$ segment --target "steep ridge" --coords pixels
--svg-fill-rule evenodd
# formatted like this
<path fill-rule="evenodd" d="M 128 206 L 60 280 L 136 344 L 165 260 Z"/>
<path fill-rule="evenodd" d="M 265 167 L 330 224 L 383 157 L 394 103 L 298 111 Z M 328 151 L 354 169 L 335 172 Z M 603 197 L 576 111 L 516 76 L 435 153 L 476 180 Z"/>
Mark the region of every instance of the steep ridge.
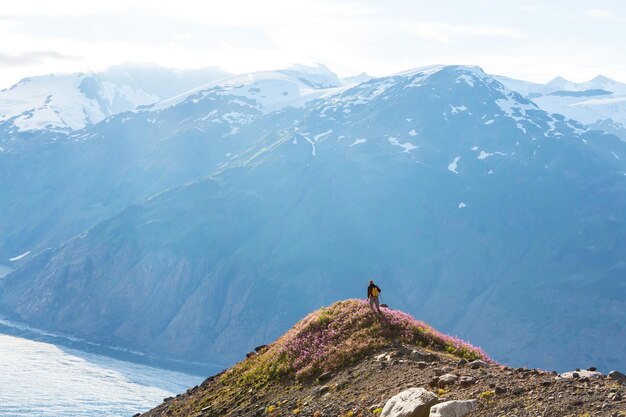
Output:
<path fill-rule="evenodd" d="M 581 371 L 559 375 L 548 371 L 502 366 L 491 360 L 483 351 L 460 340 L 442 334 L 402 312 L 383 308 L 381 317 L 374 314 L 364 300 L 345 300 L 311 313 L 273 343 L 250 352 L 242 362 L 175 397 L 166 399 L 163 404 L 142 415 L 146 417 L 169 416 L 175 417 L 246 416 L 381 416 L 386 417 L 415 416 L 450 417 L 508 415 L 578 416 L 582 414 L 616 416 L 626 414 L 626 375 L 613 371 L 608 378 L 596 371 Z"/>
<path fill-rule="evenodd" d="M 253 102 L 249 107 L 222 93 L 194 95 L 170 107 L 117 116 L 97 127 L 130 136 L 153 124 L 156 139 L 168 126 L 172 132 L 195 132 L 158 141 L 168 155 L 198 159 L 198 172 L 209 177 L 172 188 L 124 210 L 62 244 L 19 260 L 16 270 L 1 281 L 1 310 L 16 319 L 111 344 L 183 359 L 229 363 L 254 346 L 276 337 L 309 310 L 338 298 L 353 297 L 369 276 L 381 280 L 392 305 L 425 318 L 439 328 L 476 340 L 503 362 L 563 370 L 575 366 L 622 367 L 624 327 L 624 212 L 626 205 L 626 145 L 613 136 L 586 130 L 577 122 L 546 112 L 475 67 L 430 67 L 376 79 L 303 104 L 265 113 Z M 235 126 L 214 103 L 233 106 L 232 111 L 251 114 Z M 222 131 L 221 149 L 199 146 L 211 142 L 210 126 Z M 214 163 L 202 165 L 203 158 L 215 155 Z M 76 143 L 96 142 L 88 136 Z"/>

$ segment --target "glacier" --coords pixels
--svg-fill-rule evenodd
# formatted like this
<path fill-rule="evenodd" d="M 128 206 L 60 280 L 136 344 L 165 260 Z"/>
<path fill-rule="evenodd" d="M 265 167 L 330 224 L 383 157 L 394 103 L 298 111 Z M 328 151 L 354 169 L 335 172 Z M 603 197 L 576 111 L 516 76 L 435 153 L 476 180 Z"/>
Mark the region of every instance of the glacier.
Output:
<path fill-rule="evenodd" d="M 169 397 L 201 382 L 202 377 L 127 362 L 98 355 L 4 334 L 0 334 L 0 417 L 30 416 L 37 417 L 73 417 L 77 416 L 92 417 L 125 417 L 147 410 Z"/>

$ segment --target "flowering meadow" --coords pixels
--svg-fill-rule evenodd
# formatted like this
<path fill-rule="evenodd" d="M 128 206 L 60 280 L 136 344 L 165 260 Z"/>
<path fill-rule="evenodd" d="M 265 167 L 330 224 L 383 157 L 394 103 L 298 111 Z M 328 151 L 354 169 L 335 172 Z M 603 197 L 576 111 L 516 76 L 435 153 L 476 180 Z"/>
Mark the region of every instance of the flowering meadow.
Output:
<path fill-rule="evenodd" d="M 483 350 L 467 343 L 460 339 L 443 334 L 423 322 L 416 320 L 406 313 L 386 308 L 381 309 L 383 313 L 380 318 L 371 311 L 366 300 L 349 299 L 318 310 L 308 315 L 264 351 L 240 363 L 224 376 L 228 378 L 236 377 L 239 383 L 261 386 L 270 381 L 285 378 L 306 379 L 327 371 L 333 371 L 357 362 L 367 355 L 397 343 L 426 347 L 447 352 L 469 360 L 481 359 L 494 363 Z"/>

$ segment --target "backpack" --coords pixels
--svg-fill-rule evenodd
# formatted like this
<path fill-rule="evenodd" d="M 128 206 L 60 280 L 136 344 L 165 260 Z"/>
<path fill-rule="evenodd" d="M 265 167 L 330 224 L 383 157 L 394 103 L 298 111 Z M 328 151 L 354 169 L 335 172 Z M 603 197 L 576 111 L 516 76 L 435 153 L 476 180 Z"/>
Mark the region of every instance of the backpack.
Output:
<path fill-rule="evenodd" d="M 379 294 L 379 292 L 377 288 L 376 287 L 372 288 L 371 293 L 371 294 L 373 297 L 377 297 Z"/>

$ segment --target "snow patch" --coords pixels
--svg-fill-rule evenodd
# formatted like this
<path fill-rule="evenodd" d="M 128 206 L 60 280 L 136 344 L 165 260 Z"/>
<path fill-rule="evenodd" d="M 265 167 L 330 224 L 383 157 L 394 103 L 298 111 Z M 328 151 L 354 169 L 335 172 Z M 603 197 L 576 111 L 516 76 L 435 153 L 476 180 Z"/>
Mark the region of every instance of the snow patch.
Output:
<path fill-rule="evenodd" d="M 467 108 L 463 105 L 456 107 L 451 104 L 449 104 L 449 105 L 451 109 L 451 114 L 455 114 L 459 112 L 463 112 L 467 110 Z"/>
<path fill-rule="evenodd" d="M 416 146 L 410 142 L 402 143 L 399 142 L 396 137 L 388 137 L 388 139 L 389 143 L 395 146 L 398 146 L 403 148 L 402 154 L 403 153 L 409 153 L 413 150 L 418 148 L 418 146 Z"/>
<path fill-rule="evenodd" d="M 474 87 L 475 83 L 474 78 L 467 74 L 462 74 L 456 79 L 455 83 L 458 83 L 456 84 L 463 82 L 470 86 L 470 87 Z"/>
<path fill-rule="evenodd" d="M 24 258 L 30 254 L 30 251 L 28 251 L 20 255 L 16 256 L 12 258 L 9 258 L 9 261 L 14 262 L 18 261 Z"/>
<path fill-rule="evenodd" d="M 367 142 L 367 140 L 363 138 L 358 138 L 360 139 L 356 139 L 349 147 L 351 147 Z"/>
<path fill-rule="evenodd" d="M 454 174 L 459 174 L 457 170 L 458 166 L 458 162 L 461 158 L 460 156 L 456 156 L 453 161 L 448 165 L 447 169 L 451 172 L 456 173 Z"/>

